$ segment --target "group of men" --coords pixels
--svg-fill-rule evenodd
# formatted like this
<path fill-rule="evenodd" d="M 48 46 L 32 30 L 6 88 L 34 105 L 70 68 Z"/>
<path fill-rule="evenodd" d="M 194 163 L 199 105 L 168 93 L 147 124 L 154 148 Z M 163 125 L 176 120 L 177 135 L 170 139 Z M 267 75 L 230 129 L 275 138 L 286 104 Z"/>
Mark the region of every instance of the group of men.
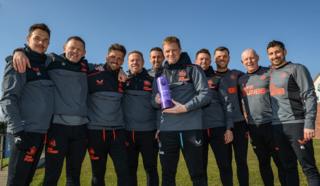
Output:
<path fill-rule="evenodd" d="M 212 149 L 219 169 L 221 182 L 225 186 L 233 185 L 232 158 L 232 150 L 236 159 L 238 183 L 242 186 L 249 186 L 249 174 L 247 162 L 247 152 L 249 138 L 258 160 L 260 172 L 264 185 L 274 185 L 274 178 L 271 166 L 271 157 L 277 166 L 281 185 L 299 185 L 297 159 L 301 165 L 309 185 L 320 186 L 320 176 L 316 166 L 312 141 L 315 134 L 316 98 L 312 80 L 308 70 L 302 65 L 286 61 L 286 48 L 281 41 L 271 41 L 267 47 L 267 54 L 271 63 L 270 69 L 258 65 L 259 55 L 252 49 L 245 49 L 240 58 L 247 72 L 229 69 L 230 51 L 225 47 L 219 47 L 214 50 L 213 57 L 216 64 L 216 71 L 211 65 L 211 55 L 208 49 L 201 49 L 197 52 L 194 65 L 186 52 L 182 52 L 180 41 L 177 37 L 171 36 L 165 38 L 161 48 L 155 47 L 150 50 L 150 60 L 153 69 L 145 70 L 143 54 L 139 51 L 135 50 L 128 53 L 128 76 L 121 69 L 127 51 L 122 44 L 113 44 L 109 47 L 104 64 L 91 64 L 85 58 L 86 53 L 84 40 L 76 35 L 68 38 L 64 46 L 64 54 L 46 54 L 50 39 L 50 29 L 44 24 L 35 24 L 30 27 L 25 48 L 16 49 L 13 56 L 6 57 L 6 64 L 2 86 L 3 93 L 0 102 L 4 115 L 8 122 L 8 133 L 14 137 L 14 144 L 11 150 L 7 185 L 30 185 L 42 150 L 45 145 L 45 170 L 44 185 L 57 185 L 65 158 L 67 185 L 80 185 L 81 165 L 87 149 L 92 167 L 92 185 L 105 185 L 106 162 L 108 154 L 113 159 L 118 185 L 137 185 L 137 169 L 140 152 L 147 177 L 147 186 L 159 186 L 157 166 L 158 153 L 160 158 L 162 178 L 161 185 L 166 186 L 177 185 L 175 180 L 180 153 L 184 156 L 191 179 L 194 186 L 208 186 L 207 168 L 209 145 Z M 161 76 L 167 78 L 174 107 L 161 109 L 161 100 L 155 79 Z"/>

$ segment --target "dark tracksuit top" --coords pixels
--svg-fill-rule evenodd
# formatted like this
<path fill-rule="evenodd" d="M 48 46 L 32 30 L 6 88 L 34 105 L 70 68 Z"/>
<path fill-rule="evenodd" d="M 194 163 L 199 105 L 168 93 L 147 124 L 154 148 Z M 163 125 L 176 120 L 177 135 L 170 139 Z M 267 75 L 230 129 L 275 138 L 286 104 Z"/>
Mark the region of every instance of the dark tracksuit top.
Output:
<path fill-rule="evenodd" d="M 53 123 L 56 123 L 71 126 L 75 126 L 85 124 L 88 122 L 87 117 L 87 96 L 88 92 L 87 83 L 87 79 L 88 65 L 86 59 L 81 59 L 81 61 L 77 63 L 73 63 L 69 61 L 65 58 L 64 54 L 58 55 L 53 53 L 49 55 L 52 59 L 52 61 L 48 67 L 50 77 L 54 82 L 56 87 L 54 92 L 55 102 L 54 112 Z"/>
<path fill-rule="evenodd" d="M 162 66 L 156 71 L 153 69 L 152 68 L 147 70 L 148 74 L 152 77 L 155 77 L 158 71 L 162 71 Z"/>
<path fill-rule="evenodd" d="M 104 65 L 104 70 L 102 71 L 94 70 L 88 73 L 88 79 L 89 94 L 88 101 L 88 114 L 89 120 L 88 129 L 123 129 L 125 126 L 121 104 L 123 93 L 124 84 L 118 81 L 118 75 L 119 71 L 113 71 L 107 66 L 109 65 Z"/>
<path fill-rule="evenodd" d="M 272 68 L 270 78 L 270 88 L 271 102 L 273 110 L 273 124 L 277 125 L 279 124 L 300 123 L 304 123 L 304 128 L 313 129 L 315 128 L 315 122 L 317 110 L 317 99 L 312 79 L 309 72 L 304 65 L 289 62 L 283 66 L 279 68 Z"/>
<path fill-rule="evenodd" d="M 248 124 L 257 125 L 264 124 L 272 122 L 272 109 L 270 99 L 269 87 L 270 75 L 270 69 L 265 67 L 259 67 L 255 72 L 251 73 L 247 73 L 240 77 L 238 82 L 241 96 L 243 100 L 245 108 L 248 118 Z"/>
<path fill-rule="evenodd" d="M 160 125 L 161 115 L 161 109 L 156 109 L 156 115 L 157 119 L 156 117 L 157 125 L 157 129 L 158 129 Z M 157 71 L 161 70 L 159 71 L 161 71 L 162 67 L 156 71 L 151 68 L 152 69 L 147 70 L 149 75 L 154 78 L 155 78 L 155 77 L 157 73 Z"/>
<path fill-rule="evenodd" d="M 175 114 L 171 114 L 163 113 L 163 118 L 160 124 L 160 131 L 177 131 L 194 130 L 198 130 L 202 129 L 202 107 L 209 103 L 211 99 L 209 93 L 207 81 L 204 73 L 200 67 L 191 64 L 191 61 L 187 53 L 181 53 L 180 58 L 176 64 L 169 65 L 166 61 L 162 71 L 158 73 L 156 77 L 163 75 L 168 79 L 171 92 L 172 99 L 185 105 L 187 109 L 186 113 Z M 153 91 L 152 102 L 154 107 L 158 108 L 161 106 L 156 103 L 154 99 L 158 90 L 157 85 L 155 80 L 153 86 Z"/>
<path fill-rule="evenodd" d="M 217 77 L 219 77 L 221 78 L 220 83 L 220 89 L 221 89 L 226 92 L 227 92 L 229 101 L 232 103 L 233 107 L 233 122 L 239 122 L 244 121 L 244 118 L 241 109 L 240 100 L 238 90 L 238 81 L 239 77 L 243 75 L 243 72 L 236 70 L 230 70 L 228 69 L 227 71 L 222 73 L 216 71 Z"/>
<path fill-rule="evenodd" d="M 148 73 L 151 77 L 155 77 L 156 75 L 156 71 L 151 68 L 152 69 L 150 69 L 147 71 Z"/>
<path fill-rule="evenodd" d="M 129 73 L 129 79 L 126 83 L 125 88 L 125 93 L 123 99 L 123 105 L 124 117 L 126 125 L 126 129 L 130 131 L 153 131 L 157 129 L 156 122 L 156 110 L 152 106 L 151 102 L 153 78 L 148 73 L 144 68 L 139 74 L 135 75 Z"/>
<path fill-rule="evenodd" d="M 211 100 L 210 104 L 203 107 L 203 127 L 204 129 L 220 127 L 225 127 L 228 129 L 233 128 L 232 111 L 232 106 L 231 102 L 229 102 L 227 97 L 227 93 L 220 89 L 219 90 L 220 82 L 220 78 L 217 77 L 216 74 L 211 66 L 208 69 L 204 71 L 207 78 L 208 85 L 211 98 Z"/>
<path fill-rule="evenodd" d="M 13 134 L 22 131 L 40 133 L 46 133 L 49 127 L 53 112 L 54 102 L 54 97 L 53 93 L 55 88 L 53 83 L 50 79 L 46 68 L 49 62 L 46 55 L 33 52 L 30 48 L 26 47 L 24 51 L 29 60 L 31 65 L 31 69 L 28 68 L 26 72 L 21 74 L 15 71 L 12 65 L 12 55 L 6 58 L 7 62 L 5 68 L 2 86 L 2 90 L 3 94 L 0 102 L 5 120 L 8 120 L 8 125 L 7 132 Z"/>

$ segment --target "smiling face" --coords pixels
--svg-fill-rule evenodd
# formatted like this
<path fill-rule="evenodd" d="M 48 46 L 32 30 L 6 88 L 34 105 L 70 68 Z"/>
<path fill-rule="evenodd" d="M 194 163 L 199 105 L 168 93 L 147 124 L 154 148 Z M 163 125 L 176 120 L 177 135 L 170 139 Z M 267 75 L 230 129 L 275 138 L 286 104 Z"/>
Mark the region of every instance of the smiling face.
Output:
<path fill-rule="evenodd" d="M 129 69 L 132 74 L 137 74 L 141 72 L 144 64 L 144 62 L 141 55 L 137 53 L 131 53 L 128 57 L 128 65 Z"/>
<path fill-rule="evenodd" d="M 74 39 L 70 39 L 64 46 L 64 52 L 67 59 L 71 62 L 75 63 L 79 62 L 82 57 L 84 57 L 85 53 L 86 53 L 84 45 L 81 41 Z"/>
<path fill-rule="evenodd" d="M 29 36 L 28 34 L 27 40 L 27 44 L 30 48 L 31 50 L 41 54 L 44 54 L 46 51 L 49 45 L 49 39 L 50 39 L 49 35 L 46 31 L 39 29 L 35 29 Z"/>
<path fill-rule="evenodd" d="M 270 61 L 272 66 L 277 67 L 281 66 L 282 65 L 287 62 L 286 61 L 285 58 L 287 51 L 279 46 L 273 46 L 275 47 L 271 47 L 267 49 L 267 51 L 268 57 Z"/>
<path fill-rule="evenodd" d="M 259 56 L 253 51 L 255 50 L 249 49 L 247 50 L 246 50 L 242 53 L 241 57 L 242 61 L 242 63 L 246 69 L 248 73 L 251 73 L 256 71 L 259 67 L 258 63 L 259 59 Z"/>
<path fill-rule="evenodd" d="M 168 62 L 169 64 L 173 64 L 177 63 L 180 58 L 181 52 L 181 50 L 178 44 L 174 42 L 167 42 L 163 44 L 163 49 L 165 58 Z"/>
<path fill-rule="evenodd" d="M 219 51 L 219 50 L 215 52 L 214 57 L 215 62 L 217 66 L 217 70 L 226 70 L 228 67 L 229 62 L 230 58 L 228 52 L 225 50 Z"/>
<path fill-rule="evenodd" d="M 108 54 L 106 58 L 106 60 L 109 66 L 112 70 L 119 70 L 121 66 L 124 62 L 124 53 L 122 51 L 118 50 L 111 50 Z"/>
<path fill-rule="evenodd" d="M 195 64 L 199 65 L 203 70 L 207 70 L 209 67 L 211 63 L 211 59 L 209 54 L 205 53 L 199 53 L 196 58 Z"/>
<path fill-rule="evenodd" d="M 161 66 L 164 60 L 164 56 L 162 52 L 160 51 L 154 50 L 150 52 L 150 61 L 152 65 L 152 69 L 159 69 Z"/>

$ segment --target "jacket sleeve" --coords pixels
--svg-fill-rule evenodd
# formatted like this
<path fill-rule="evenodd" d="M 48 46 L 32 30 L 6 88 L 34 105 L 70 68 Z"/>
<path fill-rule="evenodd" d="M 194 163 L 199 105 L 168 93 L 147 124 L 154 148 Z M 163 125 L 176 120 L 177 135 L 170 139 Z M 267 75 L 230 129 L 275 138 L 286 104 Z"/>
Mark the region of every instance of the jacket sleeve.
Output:
<path fill-rule="evenodd" d="M 305 66 L 298 64 L 300 65 L 297 65 L 293 75 L 298 86 L 300 90 L 300 96 L 305 108 L 305 117 L 304 128 L 313 129 L 315 129 L 315 123 L 317 111 L 317 99 L 314 87 L 313 81 L 309 72 L 306 68 Z"/>
<path fill-rule="evenodd" d="M 191 111 L 202 107 L 210 103 L 211 99 L 209 93 L 209 91 L 207 81 L 204 73 L 202 69 L 199 68 L 201 67 L 196 66 L 192 66 L 192 72 L 191 70 L 193 83 L 197 94 L 189 101 L 185 104 L 187 111 Z"/>
<path fill-rule="evenodd" d="M 232 103 L 233 102 L 229 101 L 227 93 L 222 89 L 219 88 L 220 99 L 222 103 L 224 113 L 225 117 L 224 116 L 227 129 L 229 129 L 233 128 L 233 121 L 232 117 L 233 109 Z"/>
<path fill-rule="evenodd" d="M 26 82 L 26 80 L 25 73 L 20 74 L 14 70 L 13 66 L 12 65 L 12 57 L 10 57 L 6 59 L 7 61 L 5 69 L 4 74 L 2 85 L 2 94 L 3 92 L 0 102 L 1 108 L 5 119 L 8 123 L 8 132 L 13 133 L 13 134 L 24 130 L 24 122 L 21 117 L 20 112 L 19 106 L 19 102 L 23 88 Z"/>

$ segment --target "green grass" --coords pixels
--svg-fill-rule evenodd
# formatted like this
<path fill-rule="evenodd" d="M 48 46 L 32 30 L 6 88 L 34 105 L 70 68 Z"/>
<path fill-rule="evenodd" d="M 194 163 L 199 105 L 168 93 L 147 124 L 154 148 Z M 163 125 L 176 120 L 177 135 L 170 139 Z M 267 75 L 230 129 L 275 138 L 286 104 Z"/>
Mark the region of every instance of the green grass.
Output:
<path fill-rule="evenodd" d="M 9 158 L 4 158 L 2 161 L 2 165 L 1 165 L 3 168 L 8 166 L 9 160 Z"/>
<path fill-rule="evenodd" d="M 263 185 L 260 175 L 259 171 L 258 164 L 256 157 L 252 150 L 251 146 L 249 146 L 248 159 L 249 172 L 250 182 L 250 186 L 259 186 Z M 208 180 L 210 186 L 220 186 L 221 184 L 219 176 L 219 172 L 216 165 L 214 157 L 212 152 L 210 150 L 208 169 Z M 182 155 L 180 159 L 176 180 L 177 180 L 177 185 L 191 186 L 192 184 L 184 161 Z M 91 178 L 91 167 L 89 159 L 87 155 L 82 166 L 81 179 L 81 184 L 84 186 L 89 186 Z M 116 176 L 113 167 L 112 161 L 108 158 L 107 169 L 107 173 L 105 179 L 107 185 L 112 186 L 116 186 Z M 38 169 L 33 181 L 32 186 L 36 186 L 41 185 L 43 178 L 44 173 L 44 169 Z M 138 177 L 139 185 L 146 185 L 146 179 L 142 164 L 140 163 L 138 171 Z M 317 162 L 318 169 L 320 167 L 320 140 L 314 140 L 315 155 Z M 306 179 L 302 172 L 299 166 L 300 181 L 302 185 L 307 185 Z M 65 167 L 60 179 L 58 185 L 65 185 Z M 276 186 L 280 186 L 279 181 L 277 176 L 277 172 L 274 163 L 273 166 L 274 174 L 275 178 Z M 238 185 L 236 174 L 236 169 L 234 161 L 233 163 L 234 185 Z M 160 174 L 160 164 L 158 168 Z"/>

